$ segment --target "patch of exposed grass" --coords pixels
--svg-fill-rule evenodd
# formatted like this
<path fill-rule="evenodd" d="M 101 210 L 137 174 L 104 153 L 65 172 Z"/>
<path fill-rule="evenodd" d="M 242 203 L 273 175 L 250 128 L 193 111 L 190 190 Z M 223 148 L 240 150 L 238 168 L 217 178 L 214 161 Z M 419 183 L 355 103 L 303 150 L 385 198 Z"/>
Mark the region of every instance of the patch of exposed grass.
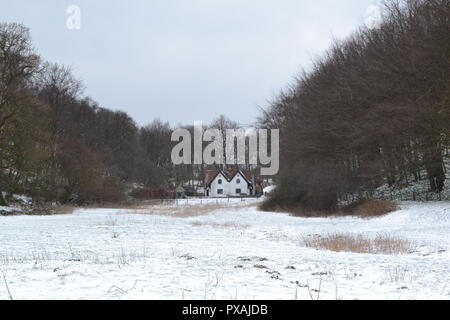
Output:
<path fill-rule="evenodd" d="M 193 226 L 199 227 L 203 226 L 207 226 L 217 228 L 223 228 L 228 229 L 226 228 L 233 229 L 245 229 L 249 227 L 249 225 L 238 224 L 233 222 L 219 223 L 211 222 L 207 222 L 196 221 L 189 223 Z"/>
<path fill-rule="evenodd" d="M 399 209 L 399 207 L 396 203 L 387 201 L 382 201 L 370 199 L 364 199 L 354 204 L 344 208 L 343 212 L 347 214 L 364 218 L 379 217 L 390 213 Z"/>
<path fill-rule="evenodd" d="M 414 245 L 411 241 L 388 235 L 379 235 L 374 238 L 370 238 L 363 235 L 357 235 L 338 233 L 322 236 L 314 236 L 309 238 L 303 239 L 303 245 L 310 248 L 320 249 L 338 252 L 349 252 L 373 254 L 405 254 L 413 251 Z"/>
<path fill-rule="evenodd" d="M 149 208 L 142 210 L 138 209 L 132 213 L 141 214 L 158 215 L 175 217 L 176 218 L 186 218 L 202 216 L 206 215 L 214 211 L 222 209 L 239 208 L 252 207 L 256 205 L 254 204 L 245 203 L 241 204 L 236 204 L 230 205 L 225 203 L 223 204 L 201 204 L 173 206 L 157 206 Z"/>
<path fill-rule="evenodd" d="M 75 209 L 77 209 L 73 206 L 67 205 L 45 205 L 39 206 L 37 205 L 33 207 L 31 211 L 26 214 L 31 215 L 55 215 L 68 214 L 72 214 Z"/>

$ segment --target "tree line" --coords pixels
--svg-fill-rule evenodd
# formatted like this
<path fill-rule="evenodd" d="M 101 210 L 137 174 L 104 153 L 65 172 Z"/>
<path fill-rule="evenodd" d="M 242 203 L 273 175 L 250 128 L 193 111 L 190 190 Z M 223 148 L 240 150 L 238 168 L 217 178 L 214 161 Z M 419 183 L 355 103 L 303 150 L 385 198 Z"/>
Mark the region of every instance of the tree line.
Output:
<path fill-rule="evenodd" d="M 114 202 L 124 200 L 133 188 L 166 188 L 174 184 L 202 180 L 205 168 L 200 165 L 185 165 L 174 167 L 171 161 L 171 151 L 174 144 L 170 141 L 173 129 L 168 123 L 157 119 L 145 127 L 139 127 L 127 113 L 120 111 L 112 111 L 99 106 L 94 100 L 83 95 L 83 84 L 73 74 L 70 68 L 43 60 L 34 49 L 28 28 L 21 24 L 13 23 L 0 23 L 0 206 L 7 205 L 17 194 L 30 196 L 37 203 L 67 203 L 82 204 L 96 202 Z M 211 126 L 221 129 L 237 127 L 237 123 L 221 115 Z"/>
<path fill-rule="evenodd" d="M 332 211 L 351 195 L 358 199 L 371 195 L 375 189 L 383 185 L 400 188 L 421 180 L 428 180 L 429 192 L 441 192 L 448 187 L 444 163 L 449 160 L 450 133 L 450 0 L 389 0 L 384 3 L 383 20 L 378 28 L 361 27 L 345 40 L 335 41 L 325 55 L 315 61 L 312 70 L 299 75 L 293 84 L 274 101 L 268 109 L 263 111 L 259 120 L 260 126 L 268 128 L 280 128 L 281 169 L 278 178 L 278 187 L 270 200 L 265 203 L 264 208 L 273 209 L 280 207 Z"/>

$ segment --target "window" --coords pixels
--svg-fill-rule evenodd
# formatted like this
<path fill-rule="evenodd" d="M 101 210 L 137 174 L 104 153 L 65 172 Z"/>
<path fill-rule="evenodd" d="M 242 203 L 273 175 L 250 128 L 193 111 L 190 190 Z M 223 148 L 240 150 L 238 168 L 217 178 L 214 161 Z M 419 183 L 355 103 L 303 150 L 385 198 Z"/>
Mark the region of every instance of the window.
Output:
<path fill-rule="evenodd" d="M 241 191 L 241 189 L 236 189 L 236 194 L 241 194 L 242 189 Z"/>
<path fill-rule="evenodd" d="M 240 178 L 239 180 L 238 178 L 236 182 L 238 183 L 236 184 L 238 184 L 242 183 L 241 182 Z"/>
<path fill-rule="evenodd" d="M 218 189 L 217 192 L 220 196 L 221 195 L 223 194 L 223 189 Z"/>
<path fill-rule="evenodd" d="M 219 179 L 218 182 L 219 185 L 223 184 L 222 183 L 222 179 Z"/>

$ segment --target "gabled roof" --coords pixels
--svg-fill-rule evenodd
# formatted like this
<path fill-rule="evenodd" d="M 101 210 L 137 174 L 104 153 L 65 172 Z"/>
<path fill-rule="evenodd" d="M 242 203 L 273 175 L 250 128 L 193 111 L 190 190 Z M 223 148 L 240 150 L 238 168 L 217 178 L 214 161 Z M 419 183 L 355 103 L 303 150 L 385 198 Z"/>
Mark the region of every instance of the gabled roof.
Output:
<path fill-rule="evenodd" d="M 221 170 L 208 170 L 210 171 L 206 171 L 205 176 L 204 183 L 205 187 L 209 186 L 214 179 L 221 173 Z"/>
<path fill-rule="evenodd" d="M 247 171 L 235 169 L 230 169 L 232 170 L 211 170 L 206 172 L 205 174 L 205 178 L 204 183 L 205 183 L 205 187 L 209 186 L 216 178 L 219 174 L 222 174 L 228 182 L 231 182 L 234 177 L 239 173 L 241 174 L 248 184 L 253 184 L 252 180 L 253 182 L 254 175 L 251 171 Z"/>

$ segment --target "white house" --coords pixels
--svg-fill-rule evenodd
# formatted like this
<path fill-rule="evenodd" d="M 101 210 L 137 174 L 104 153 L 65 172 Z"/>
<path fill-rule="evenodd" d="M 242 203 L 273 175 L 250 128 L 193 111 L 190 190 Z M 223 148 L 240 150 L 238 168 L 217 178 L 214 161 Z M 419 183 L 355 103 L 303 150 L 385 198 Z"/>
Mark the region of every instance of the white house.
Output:
<path fill-rule="evenodd" d="M 207 171 L 205 175 L 205 181 L 204 185 L 205 191 L 205 196 L 214 198 L 217 197 L 229 197 L 250 196 L 254 195 L 255 186 L 254 175 L 250 172 L 245 172 L 241 170 L 215 170 L 213 171 Z"/>

